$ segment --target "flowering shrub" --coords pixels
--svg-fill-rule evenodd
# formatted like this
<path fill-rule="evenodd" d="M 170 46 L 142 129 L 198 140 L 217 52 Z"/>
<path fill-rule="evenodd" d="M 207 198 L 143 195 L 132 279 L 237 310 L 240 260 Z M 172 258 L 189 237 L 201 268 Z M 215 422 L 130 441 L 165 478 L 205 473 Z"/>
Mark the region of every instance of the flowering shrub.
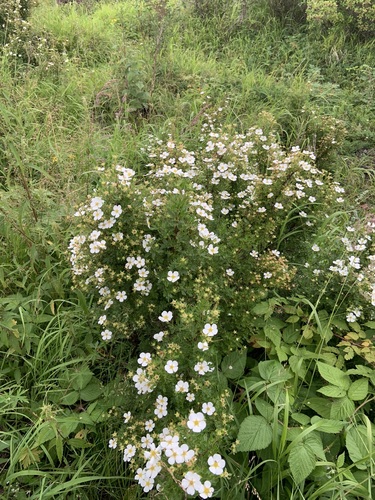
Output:
<path fill-rule="evenodd" d="M 124 401 L 123 415 L 124 427 L 112 436 L 108 446 L 119 451 L 145 493 L 157 487 L 168 498 L 176 498 L 178 491 L 208 499 L 220 486 L 219 478 L 228 476 L 225 459 L 221 455 L 234 439 L 235 431 L 231 394 L 226 380 L 241 376 L 246 360 L 246 350 L 255 321 L 252 307 L 273 293 L 289 294 L 298 277 L 296 267 L 290 263 L 299 254 L 301 242 L 309 241 L 313 245 L 320 213 L 328 213 L 344 202 L 343 189 L 326 173 L 314 167 L 314 154 L 295 147 L 289 152 L 283 151 L 272 134 L 266 136 L 261 129 L 253 128 L 243 134 L 217 124 L 215 113 L 203 123 L 198 147 L 188 148 L 168 137 L 166 141 L 151 139 L 147 154 L 149 161 L 143 174 L 124 166 L 103 169 L 97 189 L 76 212 L 79 232 L 70 242 L 71 262 L 76 285 L 86 292 L 95 294 L 97 319 L 103 341 L 128 345 L 131 360 L 128 365 L 128 401 Z M 311 252 L 320 250 L 315 242 Z M 370 293 L 370 282 L 363 294 Z"/>

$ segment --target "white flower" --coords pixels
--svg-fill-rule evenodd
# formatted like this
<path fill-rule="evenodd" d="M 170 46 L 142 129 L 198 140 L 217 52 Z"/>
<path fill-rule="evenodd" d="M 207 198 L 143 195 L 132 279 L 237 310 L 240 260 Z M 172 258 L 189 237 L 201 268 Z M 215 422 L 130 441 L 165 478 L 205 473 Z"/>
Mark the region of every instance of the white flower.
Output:
<path fill-rule="evenodd" d="M 116 299 L 120 302 L 122 302 L 126 300 L 127 299 L 127 295 L 125 291 L 121 291 L 116 294 Z"/>
<path fill-rule="evenodd" d="M 159 342 L 161 342 L 165 334 L 165 332 L 161 331 L 158 333 L 153 335 L 153 338 Z"/>
<path fill-rule="evenodd" d="M 145 430 L 149 432 L 150 432 L 154 429 L 155 425 L 156 424 L 152 421 L 154 420 L 147 420 L 145 423 Z"/>
<path fill-rule="evenodd" d="M 209 254 L 212 255 L 217 254 L 219 250 L 219 248 L 218 247 L 214 247 L 211 243 L 207 248 Z"/>
<path fill-rule="evenodd" d="M 136 452 L 136 447 L 133 445 L 129 445 L 131 444 L 127 445 L 124 451 L 123 459 L 125 462 L 129 462 Z"/>
<path fill-rule="evenodd" d="M 206 426 L 206 421 L 203 413 L 201 412 L 196 413 L 192 412 L 189 414 L 189 418 L 187 424 L 188 428 L 194 432 L 197 433 L 201 432 Z"/>
<path fill-rule="evenodd" d="M 320 247 L 318 245 L 314 244 L 312 247 L 312 249 L 314 252 L 318 252 L 320 251 Z"/>
<path fill-rule="evenodd" d="M 228 269 L 226 269 L 226 273 L 228 276 L 232 276 L 234 275 L 234 271 L 230 268 Z"/>
<path fill-rule="evenodd" d="M 122 211 L 122 209 L 120 205 L 116 205 L 114 206 L 113 207 L 113 211 L 112 209 L 111 215 L 116 218 L 117 218 L 121 215 Z"/>
<path fill-rule="evenodd" d="M 265 272 L 264 274 L 263 272 L 263 277 L 266 279 L 270 279 L 272 277 L 272 273 L 270 272 Z"/>
<path fill-rule="evenodd" d="M 211 482 L 209 481 L 205 481 L 201 486 L 200 490 L 198 492 L 201 498 L 206 499 L 212 497 L 212 496 L 214 492 L 214 488 L 211 486 Z"/>
<path fill-rule="evenodd" d="M 208 462 L 210 472 L 211 472 L 216 475 L 220 475 L 223 473 L 226 463 L 224 459 L 218 454 L 213 454 L 215 455 L 209 457 Z"/>
<path fill-rule="evenodd" d="M 138 361 L 139 364 L 144 367 L 148 365 L 150 363 L 151 359 L 151 355 L 150 353 L 146 353 L 142 352 L 139 356 Z"/>
<path fill-rule="evenodd" d="M 103 325 L 106 321 L 107 317 L 106 319 L 106 315 L 103 315 L 99 317 L 98 322 L 99 325 Z"/>
<path fill-rule="evenodd" d="M 277 209 L 283 209 L 283 205 L 281 203 L 277 202 L 278 203 L 275 203 L 274 207 Z"/>
<path fill-rule="evenodd" d="M 200 480 L 201 478 L 202 477 L 192 471 L 188 471 L 185 475 L 181 483 L 181 486 L 187 494 L 191 495 L 195 495 L 195 493 L 199 492 L 202 486 Z"/>
<path fill-rule="evenodd" d="M 203 403 L 202 408 L 202 412 L 210 416 L 214 414 L 216 410 L 216 409 L 211 401 L 207 403 Z"/>
<path fill-rule="evenodd" d="M 356 322 L 357 318 L 357 316 L 352 312 L 348 314 L 347 313 L 346 319 L 348 323 L 352 323 Z"/>
<path fill-rule="evenodd" d="M 127 412 L 123 414 L 124 422 L 124 423 L 128 423 L 130 421 L 131 417 L 132 416 L 130 411 Z"/>
<path fill-rule="evenodd" d="M 99 209 L 103 206 L 104 202 L 104 201 L 102 198 L 98 197 L 93 197 L 90 203 L 90 207 L 92 211 Z"/>
<path fill-rule="evenodd" d="M 163 311 L 159 317 L 157 318 L 162 322 L 170 322 L 172 320 L 173 314 L 171 311 Z"/>
<path fill-rule="evenodd" d="M 189 449 L 189 448 L 187 444 L 182 444 L 181 446 L 177 448 L 177 455 L 175 460 L 177 464 L 186 463 L 190 461 L 191 461 L 195 454 L 194 450 Z"/>
<path fill-rule="evenodd" d="M 117 447 L 117 440 L 114 438 L 109 440 L 109 445 L 108 443 L 109 448 L 114 449 Z"/>
<path fill-rule="evenodd" d="M 166 372 L 171 374 L 177 372 L 178 370 L 178 362 L 173 360 L 168 360 L 164 368 L 165 368 Z"/>
<path fill-rule="evenodd" d="M 176 384 L 175 389 L 176 392 L 187 393 L 189 389 L 189 383 L 181 380 Z"/>
<path fill-rule="evenodd" d="M 210 368 L 210 361 L 209 363 L 205 361 L 200 361 L 202 362 L 198 362 L 194 367 L 194 370 L 199 373 L 197 374 L 203 375 L 208 372 L 213 371 L 213 368 Z"/>
<path fill-rule="evenodd" d="M 169 271 L 168 273 L 167 280 L 171 282 L 176 282 L 180 277 L 179 273 L 176 271 Z"/>
<path fill-rule="evenodd" d="M 106 341 L 111 339 L 112 337 L 112 332 L 109 330 L 107 329 L 103 331 L 102 330 L 101 335 L 102 339 Z"/>
<path fill-rule="evenodd" d="M 186 398 L 187 401 L 189 402 L 193 402 L 195 399 L 195 394 L 193 393 L 187 393 Z"/>
<path fill-rule="evenodd" d="M 199 342 L 197 346 L 199 350 L 205 351 L 209 349 L 208 342 L 206 341 L 202 342 Z"/>
<path fill-rule="evenodd" d="M 206 323 L 203 329 L 203 334 L 207 336 L 211 337 L 215 336 L 218 332 L 218 329 L 216 324 L 210 324 Z"/>

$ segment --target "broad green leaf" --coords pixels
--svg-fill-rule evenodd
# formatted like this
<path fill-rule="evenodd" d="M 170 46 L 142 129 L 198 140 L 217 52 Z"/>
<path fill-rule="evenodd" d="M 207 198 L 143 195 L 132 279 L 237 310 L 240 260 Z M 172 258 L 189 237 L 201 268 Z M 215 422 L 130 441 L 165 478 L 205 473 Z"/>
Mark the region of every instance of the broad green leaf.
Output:
<path fill-rule="evenodd" d="M 80 391 L 80 399 L 84 400 L 85 401 L 91 401 L 97 398 L 102 392 L 102 388 L 100 383 L 99 380 L 94 378 L 91 382 Z"/>
<path fill-rule="evenodd" d="M 294 481 L 298 484 L 305 480 L 308 476 L 314 469 L 316 465 L 316 460 L 314 452 L 309 446 L 303 443 L 299 443 L 291 449 L 289 454 L 288 461 L 290 468 Z"/>
<path fill-rule="evenodd" d="M 372 444 L 368 442 L 367 430 L 365 426 L 359 425 L 352 428 L 348 430 L 346 438 L 346 447 L 348 451 L 350 458 L 355 465 L 359 469 L 364 469 L 368 468 L 370 457 L 368 461 L 365 460 L 361 463 L 357 463 L 360 461 L 369 457 L 370 450 L 372 446 Z"/>
<path fill-rule="evenodd" d="M 369 321 L 365 323 L 364 326 L 368 327 L 372 329 L 375 329 L 375 321 Z"/>
<path fill-rule="evenodd" d="M 309 398 L 306 404 L 309 408 L 311 408 L 322 417 L 325 418 L 330 419 L 331 417 L 330 406 L 325 398 L 313 397 L 314 398 Z"/>
<path fill-rule="evenodd" d="M 355 410 L 355 406 L 352 400 L 351 401 L 347 396 L 337 399 L 332 402 L 330 413 L 330 418 L 338 420 L 344 420 L 352 416 Z"/>
<path fill-rule="evenodd" d="M 240 352 L 236 351 L 229 354 L 225 356 L 221 364 L 221 369 L 223 373 L 227 378 L 232 379 L 240 378 L 243 374 L 245 369 L 247 357 L 247 353 L 246 349 Z"/>
<path fill-rule="evenodd" d="M 309 434 L 303 439 L 303 443 L 311 448 L 315 455 L 317 457 L 324 461 L 326 460 L 326 457 L 324 451 L 322 440 L 320 436 L 319 432 L 314 431 Z"/>
<path fill-rule="evenodd" d="M 91 447 L 92 445 L 85 440 L 83 439 L 76 438 L 72 438 L 68 440 L 67 443 L 74 448 L 79 448 L 81 449 Z"/>
<path fill-rule="evenodd" d="M 334 398 L 340 398 L 346 396 L 346 391 L 343 389 L 339 387 L 332 385 L 328 385 L 318 390 L 317 392 L 319 392 L 326 396 Z"/>
<path fill-rule="evenodd" d="M 272 428 L 265 418 L 261 416 L 252 415 L 245 418 L 240 427 L 238 437 L 239 444 L 237 448 L 238 451 L 252 451 L 264 449 L 272 442 Z"/>
<path fill-rule="evenodd" d="M 318 422 L 320 424 L 317 430 L 326 433 L 333 434 L 337 434 L 341 432 L 345 422 L 344 422 L 337 420 L 328 419 L 324 419 L 318 416 L 313 416 L 311 419 L 311 424 L 314 424 Z"/>
<path fill-rule="evenodd" d="M 291 378 L 292 378 L 292 374 L 283 367 L 279 361 L 275 360 L 269 360 L 260 362 L 259 361 L 258 367 L 259 373 L 262 378 L 270 382 L 283 382 Z"/>
<path fill-rule="evenodd" d="M 71 405 L 77 402 L 79 398 L 79 394 L 78 391 L 72 391 L 65 395 L 60 401 L 61 404 L 66 405 Z"/>
<path fill-rule="evenodd" d="M 266 337 L 276 346 L 279 347 L 281 343 L 281 334 L 280 329 L 279 329 L 273 325 L 267 324 L 266 324 L 264 328 L 264 332 Z"/>
<path fill-rule="evenodd" d="M 321 362 L 317 362 L 319 372 L 323 379 L 336 386 L 340 387 L 346 391 L 349 387 L 351 382 L 349 376 L 345 373 L 339 369 L 330 365 Z"/>
<path fill-rule="evenodd" d="M 252 310 L 253 313 L 257 315 L 265 315 L 270 313 L 273 309 L 268 302 L 262 302 L 260 303 L 255 305 L 253 309 Z"/>
<path fill-rule="evenodd" d="M 269 403 L 263 399 L 259 398 L 256 398 L 254 402 L 255 406 L 260 414 L 269 422 L 272 420 L 274 412 L 274 407 Z"/>
<path fill-rule="evenodd" d="M 310 423 L 310 418 L 309 416 L 302 413 L 292 413 L 291 415 L 292 419 L 304 426 Z"/>
<path fill-rule="evenodd" d="M 87 366 L 83 365 L 79 370 L 79 371 L 74 373 L 73 375 L 72 384 L 73 389 L 77 390 L 81 390 L 88 385 L 93 376 L 93 374 L 89 369 Z"/>
<path fill-rule="evenodd" d="M 301 318 L 297 315 L 293 315 L 289 317 L 286 320 L 287 323 L 295 323 L 299 321 L 300 319 Z"/>
<path fill-rule="evenodd" d="M 44 443 L 51 440 L 56 437 L 57 431 L 56 432 L 56 427 L 51 425 L 52 424 L 45 424 L 40 430 L 37 436 L 35 443 L 36 446 L 39 446 Z"/>
<path fill-rule="evenodd" d="M 365 399 L 368 394 L 368 379 L 364 378 L 362 378 L 353 382 L 350 387 L 348 391 L 348 396 L 351 400 L 355 401 L 359 401 Z"/>

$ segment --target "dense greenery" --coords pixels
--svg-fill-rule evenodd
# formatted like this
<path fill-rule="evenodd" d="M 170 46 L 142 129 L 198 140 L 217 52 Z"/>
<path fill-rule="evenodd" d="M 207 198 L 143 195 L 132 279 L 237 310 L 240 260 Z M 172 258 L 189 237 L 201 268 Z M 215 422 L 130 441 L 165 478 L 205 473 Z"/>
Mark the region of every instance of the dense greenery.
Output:
<path fill-rule="evenodd" d="M 375 154 L 373 5 L 353 0 L 322 1 L 234 0 L 127 0 L 58 5 L 53 1 L 4 1 L 0 7 L 1 30 L 0 145 L 0 281 L 3 292 L 0 299 L 0 499 L 112 499 L 160 498 L 367 499 L 374 497 L 375 334 L 374 162 Z"/>

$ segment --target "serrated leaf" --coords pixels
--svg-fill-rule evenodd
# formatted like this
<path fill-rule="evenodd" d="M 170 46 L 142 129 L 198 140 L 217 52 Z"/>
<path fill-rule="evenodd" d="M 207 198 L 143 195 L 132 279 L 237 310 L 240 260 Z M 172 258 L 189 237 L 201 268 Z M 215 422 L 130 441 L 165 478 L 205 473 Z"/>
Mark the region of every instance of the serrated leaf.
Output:
<path fill-rule="evenodd" d="M 355 406 L 352 400 L 347 397 L 342 397 L 344 398 L 335 399 L 332 403 L 330 411 L 330 418 L 338 420 L 344 420 L 352 416 L 355 410 Z"/>
<path fill-rule="evenodd" d="M 69 445 L 73 447 L 74 448 L 79 448 L 81 449 L 91 447 L 92 445 L 85 440 L 84 439 L 72 438 L 67 441 Z"/>
<path fill-rule="evenodd" d="M 56 452 L 58 459 L 61 463 L 62 460 L 63 454 L 63 441 L 61 436 L 59 434 L 56 438 L 55 447 L 56 445 Z"/>
<path fill-rule="evenodd" d="M 102 392 L 102 388 L 100 383 L 98 379 L 93 379 L 91 382 L 80 391 L 80 398 L 84 401 L 91 401 L 99 397 Z"/>
<path fill-rule="evenodd" d="M 318 416 L 313 416 L 311 419 L 311 424 L 314 424 L 318 422 L 320 424 L 317 430 L 322 432 L 327 433 L 337 434 L 341 432 L 345 422 L 344 422 L 337 420 L 328 419 L 324 419 Z"/>
<path fill-rule="evenodd" d="M 346 437 L 346 447 L 348 451 L 350 458 L 355 465 L 359 469 L 366 469 L 368 466 L 369 458 L 368 462 L 364 461 L 361 463 L 357 463 L 363 460 L 367 457 L 369 457 L 369 451 L 371 447 L 371 443 L 368 442 L 367 430 L 365 426 L 359 425 L 352 428 L 348 430 Z"/>
<path fill-rule="evenodd" d="M 302 413 L 300 413 L 296 412 L 291 414 L 292 419 L 304 426 L 310 423 L 310 418 L 309 416 Z"/>
<path fill-rule="evenodd" d="M 325 418 L 330 419 L 331 417 L 330 407 L 326 399 L 317 397 L 312 397 L 314 398 L 309 398 L 306 404 L 309 408 L 311 408 L 322 417 Z"/>
<path fill-rule="evenodd" d="M 93 373 L 91 372 L 87 366 L 83 365 L 79 370 L 79 371 L 74 373 L 72 377 L 72 381 L 71 384 L 74 390 L 81 390 L 86 387 L 92 378 L 93 377 Z"/>
<path fill-rule="evenodd" d="M 268 302 L 262 302 L 258 304 L 257 304 L 253 307 L 252 312 L 257 315 L 264 315 L 269 314 L 272 310 L 272 308 Z"/>
<path fill-rule="evenodd" d="M 337 468 L 339 468 L 339 469 L 343 467 L 345 460 L 345 452 L 344 452 L 338 456 L 337 461 Z"/>
<path fill-rule="evenodd" d="M 340 387 L 346 391 L 349 387 L 351 382 L 349 376 L 345 373 L 339 369 L 333 366 L 317 361 L 317 365 L 319 372 L 323 379 L 336 386 Z"/>
<path fill-rule="evenodd" d="M 353 382 L 349 388 L 348 392 L 348 396 L 351 400 L 355 401 L 359 401 L 365 399 L 368 394 L 368 379 L 364 378 L 362 378 Z"/>
<path fill-rule="evenodd" d="M 297 323 L 300 319 L 301 318 L 297 315 L 293 315 L 289 317 L 286 320 L 287 323 Z"/>
<path fill-rule="evenodd" d="M 272 442 L 272 428 L 265 418 L 261 416 L 252 415 L 245 418 L 240 427 L 237 439 L 238 439 L 239 443 L 237 447 L 237 451 L 252 451 L 264 449 Z"/>
<path fill-rule="evenodd" d="M 329 385 L 322 388 L 317 391 L 325 395 L 326 396 L 334 398 L 340 398 L 346 396 L 346 391 L 343 389 L 339 387 L 333 385 Z"/>
<path fill-rule="evenodd" d="M 326 457 L 324 452 L 323 445 L 321 437 L 319 433 L 315 431 L 314 431 L 309 434 L 303 439 L 303 444 L 309 446 L 314 453 L 316 457 L 317 457 L 324 461 L 326 460 Z"/>
<path fill-rule="evenodd" d="M 258 363 L 258 368 L 260 376 L 265 380 L 269 382 L 279 382 L 281 383 L 291 378 L 292 378 L 292 374 L 283 367 L 279 361 L 275 360 L 269 360 L 267 361 L 263 361 Z"/>
<path fill-rule="evenodd" d="M 316 460 L 315 455 L 312 449 L 307 445 L 303 443 L 299 443 L 291 449 L 288 457 L 288 461 L 290 468 L 294 481 L 298 484 L 305 480 L 308 476 L 314 469 L 316 465 Z"/>
<path fill-rule="evenodd" d="M 247 353 L 246 349 L 240 352 L 233 352 L 225 356 L 221 364 L 221 368 L 222 372 L 227 378 L 232 379 L 240 378 L 243 374 L 245 369 L 247 357 Z"/>
<path fill-rule="evenodd" d="M 281 333 L 279 329 L 273 325 L 266 324 L 264 328 L 264 332 L 266 337 L 270 339 L 273 344 L 278 347 L 280 346 L 281 342 Z"/>
<path fill-rule="evenodd" d="M 269 422 L 272 420 L 274 412 L 274 408 L 271 404 L 264 400 L 260 398 L 256 398 L 254 402 L 255 406 L 260 414 Z"/>
<path fill-rule="evenodd" d="M 64 396 L 60 401 L 61 404 L 66 405 L 71 405 L 77 402 L 79 398 L 79 394 L 78 391 L 72 391 Z"/>

